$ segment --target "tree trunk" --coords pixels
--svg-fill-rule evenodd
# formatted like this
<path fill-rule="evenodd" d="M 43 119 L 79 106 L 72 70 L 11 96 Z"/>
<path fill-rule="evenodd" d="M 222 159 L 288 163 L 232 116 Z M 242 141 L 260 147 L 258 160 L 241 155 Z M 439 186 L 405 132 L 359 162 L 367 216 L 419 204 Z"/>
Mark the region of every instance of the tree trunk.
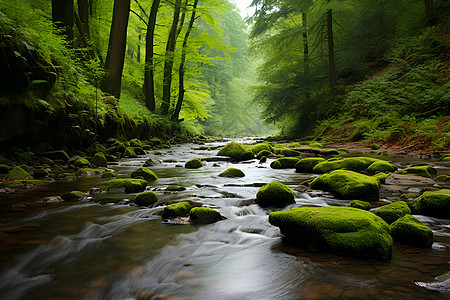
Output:
<path fill-rule="evenodd" d="M 127 29 L 130 9 L 130 0 L 115 0 L 114 5 L 112 24 L 110 34 L 108 49 L 105 66 L 107 73 L 106 77 L 102 85 L 103 90 L 113 95 L 119 99 L 121 90 L 121 80 L 125 56 L 126 48 Z"/>
<path fill-rule="evenodd" d="M 427 17 L 428 22 L 434 22 L 435 20 L 435 16 L 434 1 L 432 0 L 425 0 L 426 17 Z"/>
<path fill-rule="evenodd" d="M 184 85 L 185 64 L 187 52 L 187 42 L 190 34 L 192 30 L 195 19 L 197 5 L 200 0 L 194 0 L 193 9 L 190 21 L 183 41 L 182 50 L 182 54 L 179 71 L 179 93 L 178 100 L 176 105 L 175 110 L 172 116 L 172 121 L 178 121 L 179 115 L 180 114 L 184 98 L 184 92 L 185 94 Z"/>
<path fill-rule="evenodd" d="M 68 41 L 72 41 L 73 39 L 74 12 L 74 5 L 73 0 L 52 0 L 52 20 L 56 27 L 61 29 L 63 34 L 67 37 Z"/>
<path fill-rule="evenodd" d="M 160 1 L 161 0 L 154 0 L 150 12 L 147 30 L 146 39 L 146 49 L 144 81 L 144 88 L 146 100 L 146 106 L 150 111 L 154 111 L 156 106 L 155 102 L 154 79 L 154 66 L 153 62 L 154 50 L 154 33 L 156 22 L 156 18 Z"/>
<path fill-rule="evenodd" d="M 176 37 L 179 18 L 180 16 L 181 0 L 176 0 L 174 9 L 173 20 L 168 39 L 166 46 L 165 59 L 164 69 L 163 90 L 163 96 L 161 106 L 161 114 L 167 115 L 169 110 L 170 104 L 171 88 L 172 76 L 172 72 L 174 60 L 174 53 L 176 42 Z"/>
<path fill-rule="evenodd" d="M 84 33 L 87 35 L 85 36 L 89 36 L 89 1 L 87 0 L 78 0 L 78 13 L 81 23 L 83 27 Z"/>
<path fill-rule="evenodd" d="M 333 93 L 334 91 L 336 80 L 335 60 L 334 55 L 334 50 L 333 29 L 333 24 L 332 11 L 330 8 L 327 12 L 327 18 L 328 40 L 328 45 L 329 51 L 328 55 L 329 57 L 330 87 L 331 92 Z"/>

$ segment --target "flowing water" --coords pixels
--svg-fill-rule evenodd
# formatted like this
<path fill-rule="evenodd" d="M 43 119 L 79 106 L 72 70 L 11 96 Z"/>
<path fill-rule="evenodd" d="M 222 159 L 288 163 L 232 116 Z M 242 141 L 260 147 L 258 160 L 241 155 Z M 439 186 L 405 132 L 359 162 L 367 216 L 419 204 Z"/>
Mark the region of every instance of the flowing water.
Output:
<path fill-rule="evenodd" d="M 432 249 L 421 249 L 395 244 L 393 258 L 388 261 L 348 258 L 283 244 L 279 229 L 267 223 L 269 211 L 251 203 L 259 189 L 251 184 L 279 181 L 293 187 L 315 175 L 297 173 L 292 170 L 274 170 L 269 167 L 270 161 L 261 165 L 256 161 L 234 164 L 227 162 L 209 162 L 201 169 L 191 170 L 180 167 L 191 158 L 206 158 L 214 156 L 217 151 L 199 150 L 198 145 L 180 145 L 135 159 L 125 159 L 112 166 L 121 177 L 126 177 L 150 158 L 162 160 L 163 163 L 151 168 L 160 178 L 148 187 L 156 191 L 161 203 L 182 200 L 191 200 L 218 210 L 226 219 L 213 224 L 200 226 L 164 224 L 158 215 L 164 204 L 151 208 L 137 208 L 126 204 L 133 194 L 103 194 L 95 197 L 117 199 L 119 204 L 101 205 L 88 200 L 75 203 L 40 203 L 41 197 L 58 195 L 71 190 L 87 191 L 92 187 L 104 188 L 107 182 L 97 176 L 87 177 L 74 182 L 49 184 L 13 195 L 2 195 L 0 229 L 0 299 L 157 299 L 166 296 L 171 299 L 352 299 L 369 298 L 396 299 L 442 299 L 450 296 L 421 287 L 424 282 L 433 282 L 435 277 L 450 270 L 450 220 L 417 216 L 435 232 L 435 242 Z M 344 206 L 350 202 L 296 192 L 296 206 L 310 205 L 321 206 L 337 205 Z M 229 167 L 238 167 L 247 175 L 242 178 L 223 178 L 216 176 Z M 169 184 L 183 185 L 188 189 L 181 192 L 164 192 Z M 213 143 L 205 145 L 215 148 L 224 144 Z"/>

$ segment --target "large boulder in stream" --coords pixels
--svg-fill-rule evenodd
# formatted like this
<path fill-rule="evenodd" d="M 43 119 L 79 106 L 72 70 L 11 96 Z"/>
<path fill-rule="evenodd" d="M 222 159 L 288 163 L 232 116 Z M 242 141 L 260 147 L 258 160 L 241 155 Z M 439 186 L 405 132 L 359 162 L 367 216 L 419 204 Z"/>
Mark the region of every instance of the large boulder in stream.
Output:
<path fill-rule="evenodd" d="M 157 175 L 152 171 L 150 169 L 143 167 L 142 167 L 137 170 L 133 172 L 132 171 L 131 177 L 134 178 L 138 178 L 140 177 L 149 182 L 150 182 L 154 181 L 158 179 Z"/>
<path fill-rule="evenodd" d="M 25 180 L 34 178 L 29 174 L 29 173 L 19 166 L 16 166 L 11 170 L 5 178 L 7 180 L 13 180 L 11 181 L 18 180 Z"/>
<path fill-rule="evenodd" d="M 433 233 L 430 228 L 429 228 L 416 218 L 411 215 L 405 215 L 394 222 L 390 226 L 393 239 L 397 242 L 415 246 L 423 248 L 430 248 L 433 243 Z"/>
<path fill-rule="evenodd" d="M 206 207 L 195 207 L 190 210 L 189 217 L 190 215 L 190 221 L 194 222 L 195 223 L 212 223 L 221 220 L 221 216 L 219 212 L 213 209 Z"/>
<path fill-rule="evenodd" d="M 253 159 L 254 157 L 253 153 L 242 145 L 238 143 L 234 142 L 231 142 L 223 147 L 217 154 L 219 156 L 225 156 L 230 157 L 232 161 L 241 161 Z"/>
<path fill-rule="evenodd" d="M 284 157 L 286 158 L 281 158 L 277 159 L 270 164 L 270 167 L 274 169 L 285 169 L 294 168 L 297 163 L 298 163 L 300 159 L 299 158 L 291 157 Z"/>
<path fill-rule="evenodd" d="M 318 157 L 308 157 L 310 158 L 305 158 L 301 159 L 296 163 L 294 167 L 295 167 L 297 173 L 301 173 L 304 172 L 309 173 L 313 172 L 313 168 L 318 164 L 326 161 L 324 158 Z"/>
<path fill-rule="evenodd" d="M 391 257 L 393 244 L 389 226 L 386 222 L 373 213 L 354 208 L 346 207 L 300 207 L 278 212 L 272 212 L 269 216 L 269 220 L 270 224 L 279 227 L 282 234 L 291 242 L 301 245 L 314 245 L 326 251 L 330 251 L 337 254 L 354 257 L 363 257 L 386 258 Z"/>
<path fill-rule="evenodd" d="M 108 163 L 106 158 L 104 154 L 105 153 L 99 152 L 95 154 L 91 162 L 91 164 L 92 164 L 98 167 L 107 167 Z"/>
<path fill-rule="evenodd" d="M 389 224 L 393 223 L 394 222 L 398 219 L 406 215 L 411 214 L 411 210 L 410 209 L 405 201 L 399 201 L 381 207 L 375 211 L 375 214 L 380 217 L 384 220 Z"/>
<path fill-rule="evenodd" d="M 134 201 L 133 201 L 136 205 L 141 206 L 149 206 L 157 202 L 158 198 L 156 193 L 152 191 L 145 191 L 135 196 Z"/>
<path fill-rule="evenodd" d="M 177 203 L 171 204 L 165 207 L 161 215 L 163 219 L 166 219 L 180 217 L 187 217 L 189 214 L 191 209 L 191 205 L 187 202 L 181 202 Z"/>
<path fill-rule="evenodd" d="M 203 164 L 200 159 L 196 158 L 190 160 L 185 163 L 185 168 L 190 169 L 197 169 L 203 167 Z"/>
<path fill-rule="evenodd" d="M 112 179 L 114 180 L 110 180 L 107 184 L 107 190 L 110 191 L 119 190 L 123 190 L 127 193 L 136 193 L 144 191 L 148 183 L 146 180 L 140 179 Z"/>
<path fill-rule="evenodd" d="M 326 191 L 332 193 L 337 199 L 347 199 L 351 200 L 355 199 L 367 201 L 379 201 L 379 195 L 380 183 L 377 178 L 360 174 L 356 172 L 344 170 L 336 170 L 316 178 L 311 183 L 311 188 Z"/>
<path fill-rule="evenodd" d="M 428 178 L 433 178 L 437 176 L 437 171 L 434 167 L 427 165 L 423 165 L 421 166 L 414 166 L 407 168 L 404 169 L 398 172 L 399 174 L 408 175 L 408 174 L 420 176 Z"/>
<path fill-rule="evenodd" d="M 351 157 L 349 158 L 338 158 L 340 159 L 334 158 L 330 159 L 324 162 L 322 162 L 314 166 L 313 171 L 315 173 L 326 173 L 335 170 L 341 169 L 350 170 L 356 172 L 360 172 L 366 170 L 370 165 L 379 160 L 377 159 L 365 157 Z"/>
<path fill-rule="evenodd" d="M 243 171 L 239 169 L 235 168 L 228 168 L 228 169 L 224 171 L 217 176 L 222 177 L 229 177 L 233 178 L 238 177 L 245 177 L 245 175 Z"/>
<path fill-rule="evenodd" d="M 283 184 L 278 182 L 272 182 L 261 187 L 258 192 L 256 196 L 256 203 L 263 207 L 277 207 L 281 208 L 286 206 L 290 204 L 295 204 L 295 198 L 293 192 L 290 188 Z"/>
<path fill-rule="evenodd" d="M 429 216 L 446 218 L 450 218 L 450 189 L 444 189 L 434 192 L 428 191 L 424 193 L 420 196 L 414 200 L 408 203 L 409 206 L 413 214 L 419 214 Z"/>

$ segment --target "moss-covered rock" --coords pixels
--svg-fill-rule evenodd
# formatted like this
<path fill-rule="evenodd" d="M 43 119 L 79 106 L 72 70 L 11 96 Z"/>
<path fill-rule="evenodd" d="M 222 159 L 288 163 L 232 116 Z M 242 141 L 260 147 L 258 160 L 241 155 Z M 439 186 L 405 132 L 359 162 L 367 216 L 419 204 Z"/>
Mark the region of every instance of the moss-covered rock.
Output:
<path fill-rule="evenodd" d="M 322 155 L 327 156 L 335 156 L 340 154 L 338 150 L 334 149 L 326 149 L 321 152 Z"/>
<path fill-rule="evenodd" d="M 94 165 L 98 167 L 107 167 L 108 163 L 106 158 L 103 152 L 99 152 L 95 154 L 91 162 Z"/>
<path fill-rule="evenodd" d="M 228 169 L 219 174 L 218 176 L 223 177 L 245 177 L 245 176 L 244 172 L 239 169 L 235 168 L 228 168 Z"/>
<path fill-rule="evenodd" d="M 368 201 L 377 201 L 379 198 L 379 190 L 380 184 L 378 179 L 370 176 L 368 176 L 351 171 L 343 170 L 336 170 L 316 178 L 312 181 L 311 186 L 314 189 L 323 190 L 332 193 L 336 198 L 343 199 L 356 199 Z"/>
<path fill-rule="evenodd" d="M 197 169 L 203 167 L 203 163 L 198 158 L 194 158 L 185 163 L 185 168 L 190 169 Z"/>
<path fill-rule="evenodd" d="M 286 157 L 294 157 L 299 156 L 302 154 L 299 152 L 291 149 L 285 148 L 280 150 L 280 154 Z"/>
<path fill-rule="evenodd" d="M 134 201 L 135 204 L 139 206 L 149 206 L 157 202 L 158 198 L 156 193 L 152 191 L 145 191 L 135 196 Z"/>
<path fill-rule="evenodd" d="M 78 171 L 74 174 L 78 177 L 89 175 L 98 175 L 102 174 L 103 171 L 104 173 L 105 168 L 95 168 L 97 169 L 89 168 L 82 168 L 78 170 L 76 170 Z"/>
<path fill-rule="evenodd" d="M 450 182 L 450 176 L 448 175 L 440 175 L 435 178 L 433 179 L 437 182 L 442 183 Z"/>
<path fill-rule="evenodd" d="M 269 223 L 280 228 L 282 234 L 286 236 L 290 241 L 303 245 L 315 245 L 322 249 L 343 255 L 355 257 L 364 257 L 387 258 L 391 257 L 393 243 L 390 233 L 390 229 L 387 223 L 377 216 L 372 213 L 355 208 L 345 207 L 304 207 L 291 209 L 286 211 L 274 212 L 269 215 Z"/>
<path fill-rule="evenodd" d="M 255 155 L 256 155 L 262 151 L 268 151 L 270 155 L 271 151 L 272 153 L 272 148 L 269 144 L 265 143 L 259 143 L 261 144 L 257 144 L 249 148 L 250 151 Z"/>
<path fill-rule="evenodd" d="M 397 242 L 415 246 L 423 248 L 430 248 L 433 243 L 433 232 L 429 228 L 416 218 L 411 215 L 405 215 L 394 222 L 390 225 L 391 229 L 391 234 L 395 242 Z"/>
<path fill-rule="evenodd" d="M 271 152 L 267 150 L 264 150 L 260 151 L 257 155 L 257 159 L 261 159 L 263 157 L 268 157 L 271 153 Z"/>
<path fill-rule="evenodd" d="M 263 207 L 284 207 L 287 205 L 295 203 L 295 198 L 293 193 L 291 189 L 283 184 L 278 182 L 272 182 L 261 187 L 257 193 L 256 198 L 256 203 Z"/>
<path fill-rule="evenodd" d="M 390 163 L 386 161 L 383 160 L 379 160 L 374 162 L 367 168 L 367 172 L 372 173 L 370 174 L 375 174 L 379 172 L 386 173 L 392 173 L 396 171 L 397 169 L 397 167 Z"/>
<path fill-rule="evenodd" d="M 433 178 L 437 176 L 437 171 L 434 167 L 427 165 L 423 165 L 421 166 L 415 166 L 403 169 L 398 172 L 399 174 L 408 175 L 408 174 L 429 178 Z"/>
<path fill-rule="evenodd" d="M 148 141 L 150 145 L 155 146 L 160 146 L 164 143 L 163 142 L 160 138 L 154 137 L 148 140 Z"/>
<path fill-rule="evenodd" d="M 324 162 L 319 163 L 313 168 L 313 172 L 318 173 L 326 173 L 335 170 L 342 169 L 354 171 L 359 172 L 366 170 L 370 165 L 379 160 L 375 159 L 366 157 L 353 157 L 349 158 L 340 158 L 330 159 Z"/>
<path fill-rule="evenodd" d="M 252 152 L 244 147 L 244 146 L 240 144 L 235 142 L 231 142 L 222 148 L 217 154 L 219 156 L 225 156 L 229 157 L 234 161 L 242 161 L 246 160 L 253 159 L 254 156 Z"/>
<path fill-rule="evenodd" d="M 374 143 L 370 145 L 370 148 L 373 150 L 378 150 L 382 147 L 381 146 L 375 143 Z"/>
<path fill-rule="evenodd" d="M 434 192 L 428 191 L 424 193 L 416 199 L 408 203 L 409 206 L 413 214 L 420 214 L 428 216 L 441 217 L 446 218 L 450 218 L 450 189 L 444 189 Z"/>
<path fill-rule="evenodd" d="M 370 203 L 365 201 L 357 200 L 352 200 L 348 205 L 348 207 L 351 207 L 368 211 L 369 210 L 372 208 Z"/>
<path fill-rule="evenodd" d="M 75 167 L 80 168 L 86 168 L 90 166 L 90 163 L 88 159 L 84 158 L 78 158 L 74 163 Z"/>
<path fill-rule="evenodd" d="M 40 168 L 33 170 L 33 177 L 38 178 L 44 178 L 48 176 L 49 174 L 49 172 L 47 170 Z"/>
<path fill-rule="evenodd" d="M 87 194 L 80 191 L 72 191 L 61 195 L 61 198 L 65 201 L 69 202 L 76 201 L 80 201 L 87 197 Z"/>
<path fill-rule="evenodd" d="M 106 171 L 102 173 L 101 177 L 104 178 L 112 178 L 116 177 L 116 173 L 115 175 L 114 173 L 110 171 Z"/>
<path fill-rule="evenodd" d="M 133 147 L 126 147 L 124 151 L 123 156 L 125 158 L 137 158 L 137 156 L 136 152 L 135 152 Z"/>
<path fill-rule="evenodd" d="M 143 146 L 142 142 L 138 139 L 133 139 L 129 141 L 130 147 L 138 147 L 142 148 Z"/>
<path fill-rule="evenodd" d="M 148 183 L 146 180 L 140 179 L 112 179 L 114 180 L 110 180 L 107 184 L 107 189 L 108 191 L 120 189 L 124 189 L 126 193 L 136 193 L 144 191 Z"/>
<path fill-rule="evenodd" d="M 191 205 L 187 202 L 181 202 L 177 203 L 171 204 L 165 207 L 161 215 L 163 219 L 166 219 L 180 217 L 184 217 L 188 216 L 191 209 Z"/>
<path fill-rule="evenodd" d="M 386 184 L 386 180 L 390 175 L 392 173 L 387 173 L 379 172 L 372 176 L 376 178 L 380 181 L 381 184 Z"/>
<path fill-rule="evenodd" d="M 140 177 L 149 182 L 150 182 L 154 181 L 158 179 L 157 175 L 152 171 L 150 169 L 143 167 L 142 167 L 137 170 L 133 172 L 132 171 L 131 178 L 136 178 Z"/>
<path fill-rule="evenodd" d="M 443 158 L 442 161 L 445 162 L 450 162 L 450 156 L 447 156 Z"/>
<path fill-rule="evenodd" d="M 267 158 L 268 157 L 264 156 L 260 158 L 259 163 L 261 164 L 267 162 Z"/>
<path fill-rule="evenodd" d="M 18 166 L 16 166 L 11 170 L 5 178 L 7 180 L 21 180 L 32 179 L 33 177 L 27 172 L 22 168 Z"/>
<path fill-rule="evenodd" d="M 389 224 L 393 223 L 394 222 L 401 217 L 402 217 L 408 214 L 412 214 L 410 209 L 405 201 L 399 201 L 381 207 L 375 211 L 375 214 L 380 217 L 384 220 Z"/>
<path fill-rule="evenodd" d="M 280 158 L 274 161 L 270 164 L 270 167 L 276 169 L 283 169 L 294 168 L 297 163 L 300 159 L 298 158 L 292 157 L 289 157 L 285 158 Z"/>
<path fill-rule="evenodd" d="M 221 220 L 221 216 L 219 212 L 213 209 L 206 207 L 195 207 L 190 210 L 190 215 L 189 213 L 190 219 L 191 221 L 197 223 L 212 223 Z"/>
<path fill-rule="evenodd" d="M 323 145 L 319 142 L 315 141 L 311 142 L 310 142 L 308 146 L 312 148 L 314 148 L 323 149 Z"/>
<path fill-rule="evenodd" d="M 62 150 L 57 150 L 59 151 L 52 151 L 43 153 L 42 156 L 43 156 L 52 160 L 61 160 L 67 163 L 70 158 L 66 151 Z"/>
<path fill-rule="evenodd" d="M 146 154 L 143 148 L 141 147 L 133 147 L 134 152 L 138 155 L 144 155 Z"/>
<path fill-rule="evenodd" d="M 298 142 L 294 142 L 286 146 L 289 148 L 300 148 L 301 146 L 302 145 Z"/>
<path fill-rule="evenodd" d="M 319 164 L 317 163 L 325 162 L 325 160 L 324 158 L 316 157 L 311 157 L 309 158 L 305 158 L 301 159 L 296 163 L 294 167 L 295 167 L 297 173 L 307 172 L 308 173 L 312 172 L 315 165 Z"/>
<path fill-rule="evenodd" d="M 183 191 L 186 190 L 186 187 L 178 185 L 170 185 L 164 190 L 168 191 L 173 192 L 179 191 Z"/>

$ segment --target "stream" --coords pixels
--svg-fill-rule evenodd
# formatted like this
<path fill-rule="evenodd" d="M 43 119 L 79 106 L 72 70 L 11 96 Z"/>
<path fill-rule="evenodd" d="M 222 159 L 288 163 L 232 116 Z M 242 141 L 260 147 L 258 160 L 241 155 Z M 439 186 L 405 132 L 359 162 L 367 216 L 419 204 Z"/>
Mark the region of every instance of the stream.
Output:
<path fill-rule="evenodd" d="M 158 206 L 151 208 L 139 208 L 126 204 L 136 194 L 104 193 L 79 202 L 40 203 L 42 197 L 59 195 L 72 190 L 88 191 L 92 186 L 105 189 L 107 181 L 99 176 L 87 176 L 71 182 L 54 182 L 15 194 L 1 195 L 0 245 L 0 299 L 167 299 L 233 299 L 357 299 L 366 298 L 389 299 L 437 299 L 450 298 L 450 293 L 444 294 L 420 286 L 425 282 L 433 282 L 436 277 L 450 270 L 450 220 L 416 216 L 431 228 L 436 238 L 432 249 L 421 249 L 395 243 L 392 260 L 354 259 L 286 245 L 282 241 L 279 229 L 269 224 L 268 215 L 271 211 L 251 203 L 259 189 L 251 184 L 278 181 L 293 187 L 317 175 L 296 172 L 292 169 L 270 169 L 271 158 L 262 165 L 256 160 L 238 163 L 222 162 L 208 162 L 206 166 L 193 170 L 182 167 L 191 158 L 212 158 L 225 141 L 201 145 L 178 145 L 156 152 L 152 151 L 136 159 L 123 159 L 109 166 L 121 177 L 127 177 L 150 158 L 163 162 L 151 168 L 160 178 L 147 187 L 158 194 Z M 165 224 L 158 214 L 166 202 L 191 200 L 218 210 L 226 219 L 209 225 L 183 225 Z M 296 202 L 293 206 L 346 206 L 350 201 L 332 199 L 308 193 L 295 192 Z M 222 178 L 217 175 L 229 167 L 239 168 L 247 175 L 242 178 Z M 118 204 L 101 205 L 92 201 L 104 197 L 119 199 Z M 166 193 L 165 188 L 171 184 L 186 186 L 186 191 Z M 210 146 L 213 150 L 200 150 Z"/>

